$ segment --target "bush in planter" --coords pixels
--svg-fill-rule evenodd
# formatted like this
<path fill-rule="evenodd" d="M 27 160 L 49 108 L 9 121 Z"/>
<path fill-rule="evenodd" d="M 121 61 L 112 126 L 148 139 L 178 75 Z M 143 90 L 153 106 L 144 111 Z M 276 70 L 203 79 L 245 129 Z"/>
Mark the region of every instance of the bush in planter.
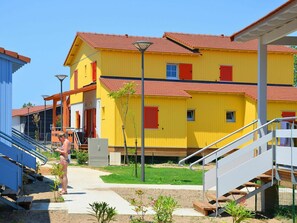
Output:
<path fill-rule="evenodd" d="M 78 164 L 86 164 L 88 160 L 88 153 L 86 152 L 80 151 L 76 153 L 77 161 Z"/>

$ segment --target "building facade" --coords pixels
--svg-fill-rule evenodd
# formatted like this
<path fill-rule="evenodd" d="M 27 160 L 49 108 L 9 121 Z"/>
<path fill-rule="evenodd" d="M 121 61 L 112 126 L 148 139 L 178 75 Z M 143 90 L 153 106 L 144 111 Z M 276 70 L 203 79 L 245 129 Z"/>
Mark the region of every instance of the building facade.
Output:
<path fill-rule="evenodd" d="M 112 35 L 89 33 L 77 33 L 64 64 L 70 68 L 70 90 L 67 94 L 70 98 L 70 117 L 65 120 L 64 126 L 69 126 L 83 132 L 85 137 L 97 137 L 108 138 L 110 151 L 121 151 L 123 147 L 123 136 L 122 132 L 123 116 L 120 110 L 120 103 L 108 96 L 111 92 L 119 90 L 125 83 L 134 81 L 136 92 L 130 99 L 129 108 L 125 130 L 128 147 L 135 147 L 135 138 L 140 146 L 140 139 L 141 85 L 140 81 L 141 71 L 141 57 L 139 52 L 132 43 L 139 40 L 147 40 L 153 43 L 145 53 L 145 123 L 146 155 L 165 156 L 183 156 L 203 147 L 233 131 L 249 123 L 257 118 L 257 43 L 253 41 L 243 43 L 231 42 L 230 37 L 176 33 L 164 33 L 163 38 L 155 38 L 137 37 L 125 35 Z M 296 114 L 297 106 L 297 91 L 293 86 L 293 67 L 295 50 L 284 46 L 268 46 L 268 53 L 268 119 Z"/>

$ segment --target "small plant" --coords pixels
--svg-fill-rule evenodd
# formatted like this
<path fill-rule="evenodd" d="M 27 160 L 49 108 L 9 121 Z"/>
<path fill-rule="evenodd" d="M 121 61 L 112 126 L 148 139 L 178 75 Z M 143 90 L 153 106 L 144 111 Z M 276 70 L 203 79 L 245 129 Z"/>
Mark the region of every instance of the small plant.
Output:
<path fill-rule="evenodd" d="M 145 215 L 148 210 L 148 203 L 147 205 L 144 201 L 144 192 L 141 190 L 137 190 L 135 191 L 136 197 L 137 198 L 133 198 L 130 200 L 130 204 L 135 207 L 134 208 L 133 210 L 137 213 L 137 217 L 135 218 L 131 217 L 130 222 L 131 223 L 140 223 L 145 222 Z"/>
<path fill-rule="evenodd" d="M 98 223 L 108 223 L 114 220 L 115 219 L 116 211 L 114 207 L 109 207 L 109 205 L 105 202 L 97 203 L 99 202 L 94 202 L 91 204 L 89 204 L 92 210 L 92 211 L 91 215 L 96 217 Z"/>
<path fill-rule="evenodd" d="M 178 207 L 178 203 L 170 196 L 163 196 L 161 195 L 155 200 L 151 198 L 153 202 L 153 210 L 155 211 L 154 220 L 155 223 L 172 223 L 173 221 L 173 211 Z"/>
<path fill-rule="evenodd" d="M 238 204 L 234 201 L 231 201 L 227 203 L 225 207 L 225 211 L 230 215 L 231 215 L 233 219 L 233 223 L 239 223 L 244 221 L 250 218 L 253 218 L 254 216 L 255 215 L 242 204 Z"/>
<path fill-rule="evenodd" d="M 61 179 L 64 174 L 62 165 L 58 164 L 53 164 L 51 171 L 51 174 L 55 176 L 55 178 L 53 182 L 53 185 L 51 185 L 52 191 L 54 192 L 54 196 L 55 202 L 63 202 L 64 200 L 62 196 L 58 193 L 59 186 L 61 183 Z"/>
<path fill-rule="evenodd" d="M 88 160 L 88 153 L 81 151 L 80 151 L 76 153 L 77 159 L 77 163 L 80 164 L 86 164 Z"/>

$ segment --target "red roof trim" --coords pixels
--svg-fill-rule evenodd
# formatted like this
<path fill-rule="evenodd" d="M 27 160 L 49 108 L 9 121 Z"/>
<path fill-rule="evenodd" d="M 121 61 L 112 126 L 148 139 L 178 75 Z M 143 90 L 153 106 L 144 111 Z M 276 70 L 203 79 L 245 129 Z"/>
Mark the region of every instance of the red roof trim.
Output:
<path fill-rule="evenodd" d="M 27 57 L 20 55 L 17 53 L 13 51 L 7 50 L 3 49 L 5 48 L 0 47 L 0 53 L 4 54 L 11 57 L 18 59 L 26 63 L 28 63 L 32 60 L 28 57 Z"/>
<path fill-rule="evenodd" d="M 296 0 L 289 0 L 289 1 L 285 3 L 269 13 L 265 16 L 258 20 L 246 27 L 230 36 L 231 41 L 234 41 L 235 37 L 236 36 L 244 32 L 254 26 L 260 23 L 265 20 L 271 16 L 275 14 L 292 3 L 293 2 Z"/>

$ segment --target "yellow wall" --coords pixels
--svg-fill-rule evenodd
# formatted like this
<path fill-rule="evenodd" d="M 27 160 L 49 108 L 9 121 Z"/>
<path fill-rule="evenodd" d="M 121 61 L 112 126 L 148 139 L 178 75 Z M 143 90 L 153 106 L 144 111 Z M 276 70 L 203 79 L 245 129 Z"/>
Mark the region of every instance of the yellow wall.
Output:
<path fill-rule="evenodd" d="M 102 75 L 107 76 L 139 77 L 140 79 L 141 75 L 141 54 L 138 52 L 131 52 L 109 51 L 102 51 Z M 145 74 L 143 75 L 147 78 L 153 78 L 166 79 L 166 63 L 189 63 L 193 64 L 199 59 L 198 55 L 191 56 L 183 55 L 160 54 L 150 53 L 145 53 L 144 60 L 144 68 Z"/>
<path fill-rule="evenodd" d="M 195 109 L 195 121 L 188 121 L 188 147 L 193 148 L 197 147 L 202 148 L 217 140 L 231 132 L 243 126 L 244 121 L 245 101 L 243 95 L 216 94 L 198 93 L 192 93 L 191 91 L 192 98 L 187 100 L 187 109 Z M 236 111 L 236 122 L 226 122 L 226 111 Z M 216 146 L 222 146 L 220 143 Z"/>
<path fill-rule="evenodd" d="M 152 97 L 145 97 L 145 106 L 157 106 L 159 110 L 158 115 L 158 121 L 159 125 L 158 129 L 145 129 L 145 147 L 187 148 L 187 138 L 186 115 L 186 103 L 185 99 L 164 98 Z M 122 128 L 123 118 L 122 114 L 119 110 L 120 106 L 118 102 L 116 108 L 114 100 L 106 96 L 107 92 L 105 90 L 101 92 L 102 94 L 102 101 L 105 101 L 105 118 L 102 122 L 102 137 L 110 138 L 109 142 L 109 146 L 123 146 L 123 141 Z M 141 113 L 140 96 L 132 96 L 129 103 L 129 111 L 127 116 L 126 133 L 128 146 L 133 147 L 135 142 L 135 137 L 138 142 L 138 146 L 141 146 L 141 121 L 140 117 Z"/>
<path fill-rule="evenodd" d="M 224 51 L 202 50 L 202 56 L 197 55 L 193 56 L 183 55 L 158 54 L 146 53 L 145 56 L 145 77 L 154 78 L 166 79 L 166 63 L 188 63 L 193 65 L 192 70 L 193 76 L 193 80 L 216 81 L 220 81 L 220 65 L 231 65 L 233 68 L 233 82 L 248 82 L 257 83 L 257 65 L 258 61 L 256 52 L 242 52 Z M 130 52 L 108 51 L 102 51 L 102 75 L 107 76 L 140 77 L 141 71 L 141 57 L 140 53 Z M 287 54 L 282 54 L 268 53 L 268 83 L 275 84 L 293 84 L 293 55 Z"/>
<path fill-rule="evenodd" d="M 216 51 L 205 50 L 201 51 L 202 55 L 197 62 L 197 69 L 195 69 L 194 77 L 193 78 L 201 80 L 214 81 L 220 81 L 220 69 L 219 69 L 221 65 L 231 65 L 233 68 L 233 82 L 242 82 L 257 83 L 257 77 L 258 73 L 257 68 L 258 60 L 256 52 L 243 52 L 221 51 Z M 267 82 L 271 84 L 286 84 L 293 85 L 293 55 L 287 54 L 277 54 L 269 53 L 268 56 L 267 78 Z"/>
<path fill-rule="evenodd" d="M 100 88 L 101 100 L 101 118 L 101 137 L 103 138 L 107 138 L 108 140 L 108 144 L 111 145 L 115 145 L 116 137 L 116 130 L 115 132 L 116 126 L 116 110 L 114 101 L 108 96 L 108 92 L 104 86 Z"/>
<path fill-rule="evenodd" d="M 78 70 L 78 88 L 82 88 L 82 87 L 91 83 L 92 83 L 92 71 L 91 64 L 93 61 L 97 61 L 97 77 L 99 77 L 100 73 L 100 53 L 86 44 L 87 43 L 82 42 L 80 47 L 72 62 L 72 64 L 70 67 L 70 90 L 74 90 L 74 75 L 73 75 L 75 70 Z M 79 103 L 83 101 L 83 95 L 84 94 L 80 93 L 79 94 L 75 94 L 71 96 L 71 104 Z"/>

